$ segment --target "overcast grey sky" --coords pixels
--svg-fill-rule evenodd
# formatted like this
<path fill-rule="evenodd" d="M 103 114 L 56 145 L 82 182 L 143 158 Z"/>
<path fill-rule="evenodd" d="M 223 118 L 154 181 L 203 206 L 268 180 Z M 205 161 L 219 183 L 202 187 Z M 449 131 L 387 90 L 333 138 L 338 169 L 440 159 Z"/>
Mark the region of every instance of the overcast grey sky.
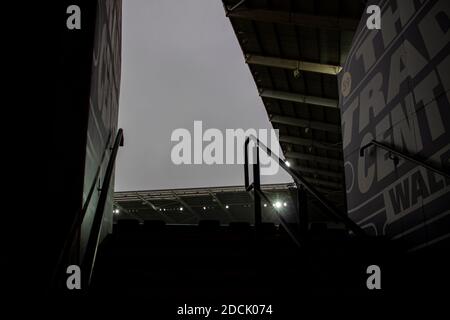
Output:
<path fill-rule="evenodd" d="M 255 85 L 229 21 L 226 17 L 221 0 L 123 0 L 123 11 L 122 75 L 120 101 L 119 126 L 124 129 L 125 145 L 119 152 L 116 170 L 115 191 L 193 187 L 238 185 L 243 184 L 243 165 L 173 165 L 170 157 L 171 149 L 176 143 L 170 140 L 172 131 L 178 128 L 185 128 L 192 132 L 194 120 L 202 120 L 204 129 L 217 128 L 221 130 L 239 128 L 272 128 Z M 263 182 L 289 182 L 285 173 L 264 178 Z"/>

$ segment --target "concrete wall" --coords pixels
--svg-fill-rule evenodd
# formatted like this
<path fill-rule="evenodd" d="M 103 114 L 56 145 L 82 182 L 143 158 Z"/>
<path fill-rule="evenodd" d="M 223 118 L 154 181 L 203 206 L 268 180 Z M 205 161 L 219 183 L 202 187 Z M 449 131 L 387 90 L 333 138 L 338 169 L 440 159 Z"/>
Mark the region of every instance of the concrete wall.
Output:
<path fill-rule="evenodd" d="M 120 0 L 97 0 L 94 46 L 92 57 L 91 85 L 89 103 L 89 114 L 87 136 L 84 183 L 83 194 L 83 203 L 85 203 L 90 190 L 94 187 L 94 192 L 87 208 L 86 215 L 81 228 L 81 244 L 80 253 L 82 257 L 90 232 L 92 222 L 100 194 L 98 188 L 102 183 L 110 155 L 110 148 L 113 144 L 117 131 L 121 66 L 121 30 L 122 26 L 121 15 L 122 4 Z M 112 232 L 113 217 L 112 208 L 114 185 L 114 178 L 110 187 L 108 201 L 105 211 L 102 229 L 102 238 L 107 234 Z M 100 169 L 99 179 L 95 182 L 95 176 Z"/>

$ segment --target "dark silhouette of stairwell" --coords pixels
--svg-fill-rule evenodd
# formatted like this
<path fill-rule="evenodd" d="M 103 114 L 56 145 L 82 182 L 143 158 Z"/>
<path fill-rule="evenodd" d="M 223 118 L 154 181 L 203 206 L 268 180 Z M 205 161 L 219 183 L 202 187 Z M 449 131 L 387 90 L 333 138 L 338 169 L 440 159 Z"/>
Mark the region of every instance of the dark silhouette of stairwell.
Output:
<path fill-rule="evenodd" d="M 302 314 L 314 304 L 330 301 L 366 298 L 375 299 L 382 297 L 380 292 L 369 291 L 366 286 L 366 267 L 376 261 L 382 268 L 387 267 L 386 260 L 380 261 L 387 253 L 380 249 L 380 244 L 367 241 L 363 245 L 359 240 L 349 236 L 344 230 L 330 230 L 324 225 L 312 225 L 307 237 L 308 246 L 298 247 L 292 240 L 285 229 L 271 224 L 262 223 L 256 227 L 247 223 L 234 223 L 224 226 L 215 221 L 202 221 L 197 225 L 167 225 L 162 221 L 145 221 L 142 225 L 136 220 L 121 220 L 115 225 L 114 232 L 100 246 L 89 293 L 89 297 L 119 301 L 123 300 L 144 302 L 153 312 L 174 317 L 179 306 L 188 305 L 209 305 L 219 308 L 224 304 L 243 304 L 272 305 L 276 316 L 272 317 Z"/>
<path fill-rule="evenodd" d="M 123 132 L 119 129 L 109 160 L 98 203 L 87 252 L 81 263 L 82 290 L 65 290 L 65 266 L 70 263 L 72 243 L 77 241 L 76 233 L 70 234 L 62 252 L 59 266 L 55 273 L 55 285 L 64 296 L 77 297 L 96 303 L 106 301 L 116 307 L 134 305 L 138 310 L 144 308 L 152 319 L 185 319 L 177 316 L 177 309 L 185 305 L 196 306 L 209 306 L 220 313 L 223 305 L 270 305 L 274 313 L 258 317 L 262 319 L 288 319 L 293 316 L 303 316 L 307 310 L 317 314 L 327 310 L 328 305 L 338 303 L 342 311 L 362 299 L 372 304 L 408 298 L 434 294 L 447 283 L 443 277 L 447 272 L 448 264 L 443 263 L 442 250 L 437 250 L 435 254 L 405 254 L 401 243 L 377 237 L 369 237 L 303 179 L 301 173 L 293 172 L 279 159 L 281 167 L 293 176 L 297 192 L 297 223 L 288 222 L 275 206 L 267 206 L 279 220 L 279 225 L 264 222 L 260 211 L 261 203 L 273 203 L 262 190 L 259 181 L 259 163 L 253 164 L 253 182 L 249 181 L 248 162 L 245 166 L 245 188 L 254 197 L 255 223 L 237 222 L 224 225 L 215 220 L 203 220 L 197 225 L 177 225 L 158 220 L 121 219 L 114 225 L 113 232 L 100 243 L 99 238 L 106 200 L 117 152 L 123 141 Z M 328 224 L 308 221 L 312 211 L 311 198 L 316 200 L 315 211 L 320 210 L 332 220 L 341 222 L 339 228 L 330 228 Z M 367 268 L 374 264 L 381 268 L 381 290 L 370 290 L 367 286 Z M 271 150 L 258 141 L 257 146 L 273 157 Z M 77 226 L 84 216 L 80 216 L 73 224 Z M 255 319 L 251 315 L 234 318 Z M 221 318 L 216 312 L 210 319 Z"/>
<path fill-rule="evenodd" d="M 418 270 L 431 270 L 433 266 L 420 257 L 410 259 L 403 255 L 400 244 L 381 238 L 367 236 L 308 184 L 303 185 L 303 178 L 295 172 L 293 176 L 297 184 L 300 202 L 307 202 L 309 197 L 317 197 L 325 213 L 341 221 L 346 228 L 330 229 L 326 223 L 308 223 L 308 206 L 303 203 L 298 204 L 300 226 L 287 222 L 274 206 L 270 208 L 280 217 L 280 226 L 262 221 L 257 208 L 261 201 L 270 202 L 259 186 L 258 179 L 251 184 L 246 171 L 246 187 L 255 199 L 255 224 L 240 222 L 223 225 L 214 220 L 205 220 L 196 225 L 166 225 L 164 221 L 150 220 L 141 221 L 130 219 L 120 220 L 115 224 L 113 232 L 98 247 L 92 276 L 87 288 L 87 297 L 116 299 L 121 298 L 141 299 L 161 312 L 175 314 L 176 308 L 185 304 L 214 306 L 218 308 L 223 304 L 271 304 L 281 315 L 297 314 L 311 302 L 340 301 L 358 298 L 383 299 L 399 295 L 412 295 L 426 288 L 428 284 L 410 281 Z M 367 268 L 371 265 L 378 265 L 382 271 L 382 290 L 369 290 L 366 283 L 368 277 Z M 258 162 L 253 167 L 253 177 L 259 177 Z M 412 269 L 410 262 L 416 263 Z"/>
<path fill-rule="evenodd" d="M 375 261 L 379 264 L 386 251 L 380 249 L 379 241 L 375 244 L 371 239 L 362 236 L 355 225 L 343 218 L 352 233 L 345 229 L 329 230 L 326 224 L 308 224 L 306 212 L 298 212 L 302 227 L 288 223 L 279 214 L 280 226 L 263 222 L 257 209 L 262 199 L 270 203 L 269 199 L 263 194 L 258 183 L 249 184 L 246 170 L 246 188 L 255 198 L 255 224 L 236 222 L 229 225 L 220 225 L 219 221 L 209 220 L 202 221 L 197 225 L 167 225 L 162 221 L 119 220 L 112 234 L 107 237 L 99 247 L 88 292 L 90 297 L 125 297 L 144 298 L 155 305 L 171 304 L 172 308 L 187 303 L 215 304 L 234 303 L 283 305 L 284 312 L 298 305 L 300 297 L 322 297 L 374 295 L 366 287 L 366 267 Z M 342 216 L 325 200 L 319 197 L 320 203 L 324 204 L 324 210 L 331 210 L 334 218 Z M 298 180 L 299 200 L 306 201 L 301 176 Z M 259 178 L 258 162 L 254 167 L 254 177 Z M 316 191 L 307 184 L 305 189 L 311 191 L 314 197 Z M 299 211 L 309 209 L 304 205 L 298 205 Z M 276 208 L 271 207 L 277 215 Z"/>

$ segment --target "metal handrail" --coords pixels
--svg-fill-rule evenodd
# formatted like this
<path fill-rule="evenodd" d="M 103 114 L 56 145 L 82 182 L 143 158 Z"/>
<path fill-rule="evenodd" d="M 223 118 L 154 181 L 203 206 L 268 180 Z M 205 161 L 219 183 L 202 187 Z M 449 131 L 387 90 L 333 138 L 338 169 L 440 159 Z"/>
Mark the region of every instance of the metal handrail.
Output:
<path fill-rule="evenodd" d="M 104 151 L 100 161 L 100 164 L 93 180 L 94 182 L 91 187 L 82 209 L 76 215 L 68 233 L 56 265 L 55 270 L 53 273 L 52 283 L 55 288 L 58 288 L 60 284 L 60 277 L 63 271 L 63 265 L 71 252 L 71 249 L 75 241 L 81 225 L 84 219 L 88 207 L 96 186 L 97 180 L 100 174 L 101 164 L 103 163 L 108 147 Z M 109 179 L 108 186 L 110 182 L 112 171 L 108 169 L 115 166 L 114 165 L 117 152 L 119 146 L 123 146 L 123 130 L 119 128 L 113 147 L 109 148 L 112 152 L 110 156 L 103 186 L 105 185 L 106 179 Z M 96 215 L 99 210 L 102 194 L 107 194 L 108 190 L 104 193 L 105 188 L 103 187 L 97 206 Z M 109 136 L 107 144 L 109 144 L 110 136 Z M 103 208 L 101 212 L 104 212 L 104 203 Z M 88 247 L 89 249 L 89 242 Z"/>
<path fill-rule="evenodd" d="M 111 155 L 109 159 L 103 182 L 100 191 L 100 195 L 94 217 L 84 257 L 81 268 L 84 275 L 84 281 L 87 286 L 90 284 L 100 238 L 100 234 L 103 218 L 104 211 L 114 170 L 116 158 L 119 146 L 123 146 L 123 130 L 119 129 L 113 146 L 111 150 Z"/>
<path fill-rule="evenodd" d="M 72 247 L 76 237 L 76 235 L 88 209 L 92 196 L 96 188 L 98 177 L 100 176 L 101 166 L 106 156 L 106 152 L 108 148 L 105 148 L 100 160 L 95 176 L 92 180 L 93 182 L 90 188 L 87 196 L 81 209 L 75 216 L 74 220 L 71 225 L 66 237 L 60 254 L 58 258 L 52 280 L 53 285 L 57 286 L 57 280 L 63 264 Z M 109 134 L 108 139 L 106 144 L 108 145 L 112 136 Z"/>
<path fill-rule="evenodd" d="M 300 175 L 291 170 L 281 158 L 276 155 L 256 137 L 252 135 L 250 135 L 246 138 L 244 147 L 245 157 L 245 168 L 244 166 L 245 186 L 246 190 L 260 188 L 252 183 L 252 188 L 249 183 L 248 162 L 248 147 L 250 140 L 254 141 L 257 149 L 261 149 L 269 156 L 278 162 L 281 167 L 290 175 L 298 186 L 303 186 L 313 197 L 317 199 L 322 206 L 335 218 L 342 222 L 354 233 L 361 236 L 365 236 L 366 234 L 355 222 L 342 213 L 331 203 L 327 200 L 309 183 Z M 254 167 L 259 167 L 259 154 L 257 151 L 257 163 Z M 259 174 L 258 169 L 257 172 Z"/>
<path fill-rule="evenodd" d="M 443 170 L 418 158 L 414 155 L 408 154 L 404 152 L 401 152 L 395 149 L 395 148 L 384 143 L 379 142 L 373 139 L 372 141 L 365 145 L 360 148 L 360 157 L 363 157 L 365 149 L 366 149 L 373 145 L 381 148 L 395 155 L 405 159 L 416 164 L 436 173 L 445 177 L 450 178 L 450 172 L 446 172 Z"/>

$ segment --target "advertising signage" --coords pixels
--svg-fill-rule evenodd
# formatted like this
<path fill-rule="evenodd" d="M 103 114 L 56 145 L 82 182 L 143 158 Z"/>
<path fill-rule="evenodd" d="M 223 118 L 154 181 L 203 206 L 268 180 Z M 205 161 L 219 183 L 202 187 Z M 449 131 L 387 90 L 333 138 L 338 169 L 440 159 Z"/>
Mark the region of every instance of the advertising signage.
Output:
<path fill-rule="evenodd" d="M 450 179 L 401 158 L 394 162 L 393 155 L 379 147 L 371 146 L 360 155 L 360 148 L 374 140 L 390 146 L 401 152 L 411 154 L 449 173 L 450 153 L 450 7 L 449 1 L 397 1 L 369 2 L 366 6 L 377 5 L 381 11 L 380 29 L 370 29 L 366 23 L 371 13 L 363 14 L 345 64 L 338 77 L 339 88 L 348 212 L 349 217 L 363 227 L 367 233 L 402 240 L 413 250 L 441 243 L 450 237 Z"/>

